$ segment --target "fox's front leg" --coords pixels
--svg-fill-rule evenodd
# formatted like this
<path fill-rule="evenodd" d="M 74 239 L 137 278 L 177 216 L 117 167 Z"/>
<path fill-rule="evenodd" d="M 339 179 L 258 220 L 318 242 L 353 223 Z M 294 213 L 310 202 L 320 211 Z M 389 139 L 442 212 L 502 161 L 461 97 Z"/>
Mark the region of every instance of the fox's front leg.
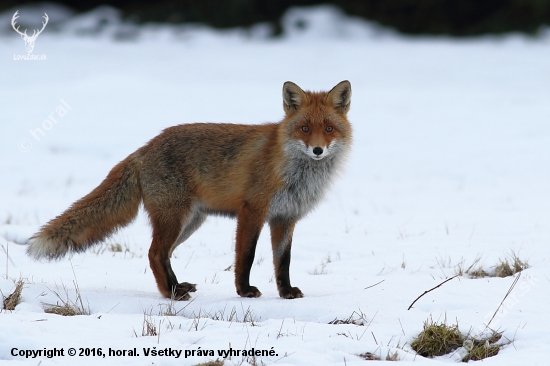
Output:
<path fill-rule="evenodd" d="M 270 222 L 273 257 L 276 281 L 280 297 L 287 298 L 287 299 L 302 298 L 304 295 L 298 287 L 292 287 L 290 282 L 289 271 L 291 256 L 292 237 L 296 221 L 282 221 L 274 220 Z"/>
<path fill-rule="evenodd" d="M 235 275 L 235 281 L 237 293 L 243 297 L 257 297 L 261 296 L 261 292 L 254 286 L 250 285 L 249 280 L 251 268 L 254 260 L 256 246 L 264 221 L 265 214 L 248 206 L 244 206 L 238 214 L 237 223 L 236 248 Z"/>

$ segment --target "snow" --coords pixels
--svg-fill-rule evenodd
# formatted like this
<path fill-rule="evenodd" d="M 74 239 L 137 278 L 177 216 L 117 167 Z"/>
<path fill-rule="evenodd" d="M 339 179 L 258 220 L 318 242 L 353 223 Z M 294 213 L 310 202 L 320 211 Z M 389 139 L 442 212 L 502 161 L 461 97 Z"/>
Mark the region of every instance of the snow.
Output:
<path fill-rule="evenodd" d="M 13 31 L 0 36 L 0 157 L 0 247 L 0 289 L 5 296 L 14 290 L 13 279 L 26 278 L 21 304 L 13 311 L 0 312 L 0 364 L 33 365 L 91 364 L 96 365 L 191 365 L 218 358 L 218 349 L 274 350 L 278 356 L 258 357 L 267 365 L 360 365 L 366 362 L 355 355 L 369 351 L 383 356 L 396 350 L 403 364 L 433 365 L 453 362 L 452 356 L 426 360 L 408 346 L 429 317 L 459 324 L 461 331 L 481 331 L 500 304 L 515 278 L 456 278 L 422 297 L 410 311 L 406 309 L 419 295 L 453 275 L 461 261 L 467 266 L 479 257 L 487 270 L 513 251 L 531 264 L 491 324 L 515 341 L 496 356 L 482 361 L 488 365 L 545 365 L 550 345 L 550 321 L 548 317 L 550 254 L 549 186 L 550 178 L 550 33 L 546 30 L 535 38 L 513 35 L 455 40 L 444 37 L 405 37 L 323 7 L 291 10 L 284 17 L 285 34 L 281 39 L 266 38 L 266 24 L 247 30 L 217 31 L 202 27 L 135 26 L 121 23 L 115 11 L 105 8 L 62 22 L 36 39 L 34 54 L 48 56 L 44 61 L 14 61 L 12 54 L 25 54 L 24 41 Z M 349 118 L 354 128 L 354 145 L 345 171 L 319 206 L 296 226 L 290 278 L 306 294 L 302 300 L 279 299 L 273 277 L 268 230 L 262 231 L 250 280 L 264 295 L 254 300 L 236 296 L 233 271 L 224 271 L 233 263 L 235 221 L 211 216 L 201 229 L 175 251 L 172 263 L 179 280 L 199 284 L 192 301 L 173 304 L 178 316 L 157 315 L 171 303 L 159 295 L 146 258 L 152 232 L 144 214 L 97 248 L 56 262 L 36 262 L 25 256 L 26 240 L 44 224 L 99 184 L 110 168 L 168 126 L 198 121 L 256 123 L 282 120 L 281 87 L 289 79 L 307 90 L 328 90 L 345 78 L 351 81 L 353 93 Z M 91 315 L 67 317 L 44 313 L 44 304 L 55 304 L 57 292 L 75 300 L 75 282 Z M 23 350 L 64 349 L 65 356 L 28 358 L 11 355 L 12 348 Z M 106 357 L 67 356 L 69 348 L 101 348 Z M 182 357 L 144 356 L 144 348 L 183 350 Z M 144 320 L 149 315 L 160 330 L 160 336 L 141 336 Z M 364 313 L 365 325 L 327 324 L 334 319 L 344 319 Z M 109 350 L 138 350 L 139 357 L 107 356 Z M 215 356 L 183 356 L 198 349 L 214 351 Z M 196 317 L 200 314 L 224 312 L 223 320 Z M 227 365 L 252 362 L 252 358 L 233 356 Z M 241 322 L 246 313 L 253 315 L 254 324 Z M 108 250 L 113 243 L 120 243 L 122 252 Z M 234 310 L 239 321 L 227 319 Z M 47 122 L 51 114 L 58 123 Z M 11 19 L 9 11 L 1 19 Z"/>

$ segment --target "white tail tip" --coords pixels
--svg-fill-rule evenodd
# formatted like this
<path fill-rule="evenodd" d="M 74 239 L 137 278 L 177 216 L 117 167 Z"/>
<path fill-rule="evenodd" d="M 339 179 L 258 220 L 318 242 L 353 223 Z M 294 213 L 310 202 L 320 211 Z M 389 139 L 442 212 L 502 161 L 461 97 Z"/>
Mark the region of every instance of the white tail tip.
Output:
<path fill-rule="evenodd" d="M 53 241 L 46 239 L 38 237 L 34 237 L 30 239 L 29 246 L 26 251 L 29 256 L 37 260 L 45 258 L 52 259 L 59 258 L 67 254 L 68 248 L 63 246 L 56 245 Z"/>

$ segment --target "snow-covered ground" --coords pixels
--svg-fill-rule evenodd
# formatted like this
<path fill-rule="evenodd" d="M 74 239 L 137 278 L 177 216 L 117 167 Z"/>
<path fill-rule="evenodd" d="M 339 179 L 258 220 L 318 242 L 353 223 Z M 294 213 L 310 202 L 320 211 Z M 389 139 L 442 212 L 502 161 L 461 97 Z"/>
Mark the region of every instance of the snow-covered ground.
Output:
<path fill-rule="evenodd" d="M 458 324 L 464 332 L 481 330 L 498 307 L 514 278 L 456 278 L 421 298 L 410 311 L 406 309 L 421 294 L 454 274 L 460 262 L 467 266 L 479 257 L 486 270 L 513 251 L 531 264 L 491 324 L 515 342 L 483 363 L 489 365 L 545 365 L 550 351 L 550 283 L 550 38 L 547 33 L 535 38 L 514 35 L 460 40 L 445 38 L 408 38 L 320 8 L 314 10 L 293 10 L 286 15 L 286 35 L 279 39 L 264 38 L 265 28 L 219 32 L 204 28 L 119 25 L 110 9 L 100 10 L 111 21 L 97 22 L 97 13 L 85 15 L 44 31 L 37 40 L 33 54 L 46 55 L 47 61 L 14 60 L 14 55 L 25 54 L 24 42 L 13 30 L 0 36 L 0 289 L 5 297 L 14 289 L 13 279 L 26 278 L 21 304 L 13 311 L 0 312 L 0 364 L 191 365 L 218 358 L 218 351 L 251 349 L 275 352 L 257 359 L 267 365 L 361 365 L 358 353 L 373 352 L 382 356 L 397 351 L 402 362 L 431 365 L 453 361 L 448 356 L 430 360 L 416 355 L 409 345 L 429 317 Z M 260 238 L 250 281 L 264 293 L 257 300 L 237 297 L 232 272 L 224 270 L 233 263 L 235 221 L 211 216 L 199 231 L 177 249 L 171 262 L 180 280 L 199 284 L 192 301 L 173 304 L 178 316 L 159 316 L 171 302 L 159 296 L 146 256 L 152 234 L 144 214 L 101 246 L 57 262 L 36 262 L 25 256 L 26 241 L 38 228 L 99 184 L 111 167 L 168 126 L 196 121 L 254 123 L 279 121 L 283 115 L 281 93 L 283 81 L 292 80 L 306 90 L 327 90 L 343 79 L 351 80 L 353 95 L 349 117 L 354 129 L 354 145 L 346 170 L 319 207 L 296 226 L 290 278 L 306 294 L 303 299 L 283 300 L 276 294 L 268 229 Z M 56 291 L 74 300 L 76 282 L 90 316 L 65 317 L 43 313 L 44 303 L 56 303 Z M 13 350 L 64 349 L 64 356 L 29 358 L 11 355 Z M 144 314 L 159 328 L 159 336 L 142 336 Z M 357 314 L 364 314 L 365 325 L 327 324 Z M 182 351 L 181 356 L 144 356 L 145 349 Z M 107 357 L 78 356 L 78 348 L 101 349 Z M 108 356 L 109 350 L 137 350 L 139 357 Z M 246 364 L 248 357 L 234 356 L 226 364 Z M 197 316 L 224 312 L 223 321 Z M 108 248 L 118 242 L 124 251 L 115 253 Z M 77 349 L 77 356 L 67 356 L 70 347 Z M 1 17 L 3 24 L 11 19 L 11 13 Z M 212 350 L 198 357 L 198 350 Z"/>

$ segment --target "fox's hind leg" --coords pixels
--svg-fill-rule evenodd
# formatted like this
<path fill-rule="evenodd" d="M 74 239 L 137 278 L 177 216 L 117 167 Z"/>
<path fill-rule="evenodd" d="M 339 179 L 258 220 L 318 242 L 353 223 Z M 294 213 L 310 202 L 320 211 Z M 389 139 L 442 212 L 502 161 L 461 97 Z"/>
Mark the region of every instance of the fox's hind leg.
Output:
<path fill-rule="evenodd" d="M 188 209 L 183 212 L 181 208 L 183 205 L 175 205 L 172 207 L 155 210 L 148 208 L 146 202 L 146 208 L 149 213 L 153 229 L 153 238 L 149 253 L 149 260 L 158 288 L 162 295 L 168 298 L 173 298 L 177 300 L 188 300 L 190 297 L 189 292 L 196 292 L 196 285 L 185 282 L 179 283 L 171 265 L 170 257 L 175 247 L 186 239 L 206 220 L 204 215 Z"/>
<path fill-rule="evenodd" d="M 203 213 L 199 212 L 193 212 L 188 221 L 184 225 L 178 238 L 172 247 L 169 254 L 169 258 L 171 257 L 173 252 L 176 248 L 178 246 L 185 241 L 203 224 L 207 217 L 207 215 Z M 174 295 L 178 295 L 176 293 L 181 293 L 196 292 L 196 284 L 192 284 L 187 282 L 183 282 L 176 285 L 176 292 Z"/>

